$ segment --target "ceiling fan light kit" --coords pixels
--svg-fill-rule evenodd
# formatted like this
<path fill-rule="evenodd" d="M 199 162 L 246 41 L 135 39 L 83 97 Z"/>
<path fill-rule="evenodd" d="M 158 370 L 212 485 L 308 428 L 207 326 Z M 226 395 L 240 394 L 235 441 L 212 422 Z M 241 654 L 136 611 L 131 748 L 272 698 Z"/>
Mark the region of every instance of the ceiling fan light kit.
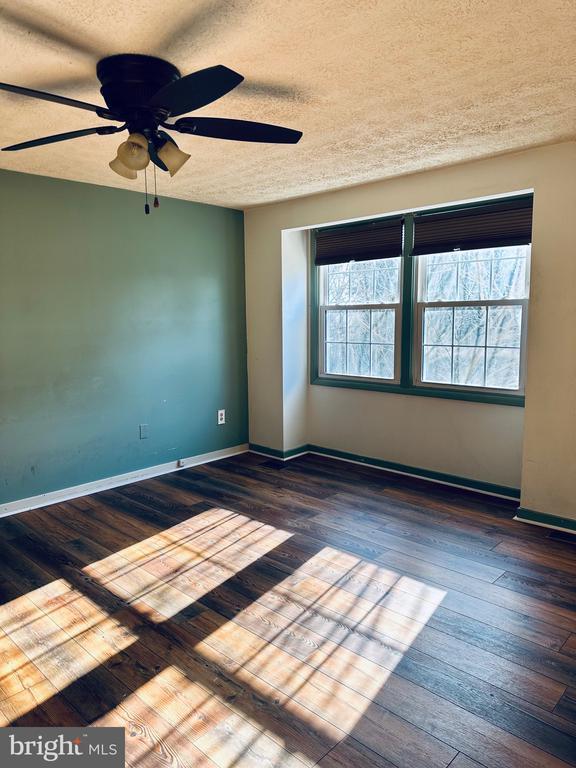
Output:
<path fill-rule="evenodd" d="M 150 161 L 150 156 L 148 152 L 148 141 L 142 134 L 136 133 L 131 133 L 126 141 L 120 145 L 117 152 L 117 156 L 124 166 L 135 171 L 144 170 L 148 165 Z"/>
<path fill-rule="evenodd" d="M 158 151 L 158 156 L 167 168 L 172 178 L 189 159 L 192 156 L 180 150 L 174 142 L 167 140 Z"/>
<path fill-rule="evenodd" d="M 118 156 L 108 164 L 109 166 L 114 172 L 123 177 L 130 180 L 133 180 L 137 178 L 137 172 L 128 167 L 124 165 Z"/>
<path fill-rule="evenodd" d="M 303 135 L 300 131 L 258 122 L 221 118 L 199 117 L 184 117 L 172 122 L 168 120 L 191 112 L 219 99 L 242 82 L 243 76 L 222 65 L 213 66 L 182 77 L 178 69 L 168 62 L 155 57 L 138 54 L 118 54 L 98 61 L 96 73 L 101 85 L 100 91 L 106 103 L 105 107 L 19 86 L 0 83 L 0 89 L 27 96 L 91 111 L 103 119 L 123 123 L 118 126 L 102 126 L 59 134 L 4 147 L 2 151 L 16 151 L 94 134 L 110 134 L 128 130 L 128 139 L 119 146 L 116 158 L 109 163 L 111 170 L 123 177 L 132 180 L 137 178 L 137 171 L 146 169 L 151 160 L 155 167 L 174 176 L 191 156 L 177 147 L 173 139 L 164 129 L 181 133 L 221 139 L 267 143 L 296 144 Z"/>

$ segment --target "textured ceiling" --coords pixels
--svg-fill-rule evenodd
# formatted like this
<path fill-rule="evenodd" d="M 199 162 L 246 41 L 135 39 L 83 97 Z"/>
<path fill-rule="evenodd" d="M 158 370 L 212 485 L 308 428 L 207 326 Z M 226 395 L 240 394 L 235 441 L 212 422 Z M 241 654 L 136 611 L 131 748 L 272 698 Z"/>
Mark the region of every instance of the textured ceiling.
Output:
<path fill-rule="evenodd" d="M 95 74 L 96 60 L 111 53 L 136 52 L 159 55 L 175 63 L 184 74 L 213 64 L 225 64 L 246 76 L 245 84 L 197 114 L 259 120 L 304 130 L 304 137 L 297 146 L 256 145 L 182 135 L 177 141 L 193 157 L 174 180 L 160 173 L 160 194 L 241 208 L 354 184 L 576 136 L 576 0 L 187 0 L 11 0 L 0 0 L 0 81 L 59 92 L 89 102 L 102 103 Z M 107 165 L 121 139 L 117 136 L 95 136 L 0 156 L 0 168 L 139 190 L 144 181 L 128 182 L 112 173 Z M 98 125 L 100 120 L 89 112 L 0 92 L 0 146 L 48 134 Z"/>

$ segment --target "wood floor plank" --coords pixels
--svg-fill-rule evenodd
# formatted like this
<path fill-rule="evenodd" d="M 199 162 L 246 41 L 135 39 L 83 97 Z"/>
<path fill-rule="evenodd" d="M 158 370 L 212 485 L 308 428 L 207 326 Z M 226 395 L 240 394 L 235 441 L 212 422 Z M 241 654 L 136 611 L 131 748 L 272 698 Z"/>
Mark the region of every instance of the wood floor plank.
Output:
<path fill-rule="evenodd" d="M 562 653 L 566 654 L 576 659 L 576 634 L 574 633 L 567 638 L 565 642 L 561 647 Z"/>
<path fill-rule="evenodd" d="M 576 605 L 576 588 L 570 589 L 552 582 L 545 582 L 538 578 L 525 577 L 509 571 L 507 571 L 498 578 L 495 584 L 511 591 L 545 600 L 554 607 L 563 608 L 573 612 Z"/>
<path fill-rule="evenodd" d="M 384 758 L 352 737 L 344 740 L 326 755 L 318 764 L 322 768 L 349 768 L 352 766 L 362 766 L 362 768 L 399 768 L 401 767 Z"/>
<path fill-rule="evenodd" d="M 462 753 L 459 753 L 450 765 L 450 768 L 486 768 L 481 764 L 471 759 Z"/>
<path fill-rule="evenodd" d="M 568 688 L 556 706 L 554 712 L 564 718 L 576 724 L 576 688 Z"/>
<path fill-rule="evenodd" d="M 555 570 L 564 571 L 576 575 L 576 542 L 570 544 L 566 543 L 545 541 L 539 546 L 515 540 L 505 540 L 494 547 L 494 552 L 514 556 L 536 566 L 546 565 Z"/>

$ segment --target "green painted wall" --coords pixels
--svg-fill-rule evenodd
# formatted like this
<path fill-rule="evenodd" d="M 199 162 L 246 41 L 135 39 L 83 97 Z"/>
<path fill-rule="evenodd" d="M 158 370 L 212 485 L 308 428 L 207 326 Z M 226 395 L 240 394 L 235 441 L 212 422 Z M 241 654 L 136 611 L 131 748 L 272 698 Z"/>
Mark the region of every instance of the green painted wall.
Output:
<path fill-rule="evenodd" d="M 243 237 L 242 212 L 172 199 L 162 199 L 160 209 L 145 217 L 142 194 L 18 173 L 0 171 L 0 499 L 1 503 L 247 442 L 247 401 Z M 218 427 L 216 422 L 218 408 L 226 408 L 228 424 Z M 139 439 L 139 424 L 149 424 L 149 439 Z"/>

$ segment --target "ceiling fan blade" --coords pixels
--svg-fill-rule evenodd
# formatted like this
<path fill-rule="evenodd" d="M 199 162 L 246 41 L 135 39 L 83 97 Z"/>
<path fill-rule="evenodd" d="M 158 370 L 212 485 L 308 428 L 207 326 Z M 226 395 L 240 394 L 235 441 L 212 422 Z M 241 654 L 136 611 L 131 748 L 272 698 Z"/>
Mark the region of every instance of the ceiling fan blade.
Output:
<path fill-rule="evenodd" d="M 206 105 L 220 98 L 238 85 L 243 80 L 243 76 L 222 65 L 217 65 L 188 75 L 172 83 L 158 91 L 150 100 L 148 106 L 167 109 L 172 116 L 184 114 Z"/>
<path fill-rule="evenodd" d="M 98 134 L 103 135 L 115 133 L 124 130 L 125 126 L 98 126 L 100 127 L 91 128 L 69 132 L 45 137 L 16 144 L 2 148 L 2 151 L 16 151 L 39 146 L 81 137 L 93 134 Z"/>
<path fill-rule="evenodd" d="M 99 116 L 106 119 L 117 119 L 106 107 L 94 105 L 89 103 L 46 92 L 15 85 L 0 82 L 0 89 L 17 94 L 70 106 L 94 112 Z"/>
<path fill-rule="evenodd" d="M 193 118 L 181 118 L 172 125 L 166 126 L 183 133 L 215 138 L 240 141 L 289 144 L 295 144 L 301 139 L 302 132 L 284 127 L 256 122 L 223 118 L 197 117 Z"/>

